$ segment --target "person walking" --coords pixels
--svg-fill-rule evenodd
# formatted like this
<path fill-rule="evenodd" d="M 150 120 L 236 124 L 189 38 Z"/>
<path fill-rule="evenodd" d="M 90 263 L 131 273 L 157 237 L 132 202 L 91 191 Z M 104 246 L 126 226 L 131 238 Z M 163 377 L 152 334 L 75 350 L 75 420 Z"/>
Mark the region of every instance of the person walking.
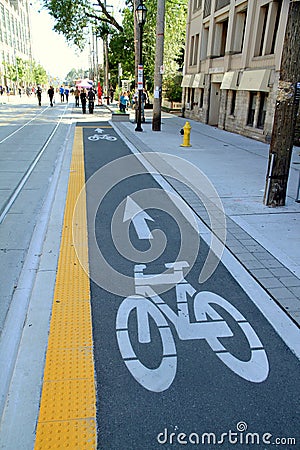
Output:
<path fill-rule="evenodd" d="M 120 101 L 119 108 L 121 113 L 125 113 L 126 111 L 127 106 L 128 102 L 128 97 L 126 92 L 122 92 L 121 96 L 120 97 Z"/>
<path fill-rule="evenodd" d="M 36 91 L 37 99 L 38 97 L 38 103 L 40 107 L 41 105 L 41 101 L 42 89 L 40 85 L 39 84 Z"/>
<path fill-rule="evenodd" d="M 84 115 L 86 113 L 86 109 L 87 97 L 86 90 L 84 88 L 80 94 L 80 98 L 82 107 L 82 111 Z"/>
<path fill-rule="evenodd" d="M 89 90 L 88 95 L 87 95 L 89 103 L 88 105 L 89 109 L 89 113 L 92 114 L 93 114 L 94 108 L 95 97 L 95 93 L 92 87 Z"/>
<path fill-rule="evenodd" d="M 69 95 L 70 91 L 68 87 L 67 86 L 64 90 L 65 98 L 66 98 L 66 102 L 68 103 Z"/>
<path fill-rule="evenodd" d="M 54 93 L 54 89 L 51 85 L 50 88 L 48 90 L 48 94 L 50 101 L 50 106 L 53 107 L 53 101 Z"/>
<path fill-rule="evenodd" d="M 64 102 L 64 88 L 62 85 L 59 90 L 59 91 L 61 98 L 61 102 Z"/>
<path fill-rule="evenodd" d="M 79 107 L 79 102 L 80 92 L 78 88 L 78 87 L 77 85 L 74 92 L 75 102 L 75 107 Z"/>

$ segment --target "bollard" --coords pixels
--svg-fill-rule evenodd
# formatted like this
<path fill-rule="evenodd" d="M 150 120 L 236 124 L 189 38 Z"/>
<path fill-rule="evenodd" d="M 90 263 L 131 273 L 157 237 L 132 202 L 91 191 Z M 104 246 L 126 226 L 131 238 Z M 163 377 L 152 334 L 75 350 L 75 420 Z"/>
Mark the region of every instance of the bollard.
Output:
<path fill-rule="evenodd" d="M 181 145 L 183 147 L 191 147 L 190 140 L 190 136 L 191 128 L 192 128 L 189 122 L 187 121 L 184 126 L 183 129 L 184 133 L 183 134 L 183 141 Z"/>

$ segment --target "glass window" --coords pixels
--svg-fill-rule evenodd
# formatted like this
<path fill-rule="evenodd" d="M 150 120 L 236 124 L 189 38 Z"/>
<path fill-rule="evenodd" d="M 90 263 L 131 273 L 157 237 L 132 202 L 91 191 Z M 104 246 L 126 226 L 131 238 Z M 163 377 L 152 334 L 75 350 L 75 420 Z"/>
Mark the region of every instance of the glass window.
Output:
<path fill-rule="evenodd" d="M 234 53 L 241 53 L 243 49 L 245 30 L 247 14 L 247 10 L 245 10 L 240 12 L 236 13 L 235 17 L 235 21 L 234 40 L 233 49 L 232 49 Z"/>
<path fill-rule="evenodd" d="M 257 128 L 263 129 L 265 121 L 267 106 L 268 94 L 265 92 L 260 92 L 260 104 L 259 108 L 258 117 Z"/>
<path fill-rule="evenodd" d="M 231 93 L 231 98 L 230 111 L 230 115 L 234 116 L 236 103 L 236 90 L 232 90 Z"/>
<path fill-rule="evenodd" d="M 257 92 L 250 92 L 249 101 L 249 107 L 248 112 L 247 125 L 249 126 L 253 126 L 254 122 L 255 111 L 257 98 Z"/>

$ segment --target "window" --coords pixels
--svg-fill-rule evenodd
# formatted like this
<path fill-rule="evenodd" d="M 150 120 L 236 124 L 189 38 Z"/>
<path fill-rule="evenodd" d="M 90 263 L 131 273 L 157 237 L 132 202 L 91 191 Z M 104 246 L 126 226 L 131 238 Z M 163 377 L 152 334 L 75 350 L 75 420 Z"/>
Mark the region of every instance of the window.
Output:
<path fill-rule="evenodd" d="M 236 103 L 236 90 L 231 90 L 231 97 L 230 114 L 232 116 L 234 116 Z"/>
<path fill-rule="evenodd" d="M 202 35 L 200 53 L 200 60 L 203 60 L 207 58 L 207 50 L 208 42 L 209 28 L 207 28 L 203 27 L 202 31 Z"/>
<path fill-rule="evenodd" d="M 230 4 L 230 0 L 216 0 L 216 5 L 215 9 L 216 11 L 224 7 L 229 5 Z"/>
<path fill-rule="evenodd" d="M 220 52 L 220 56 L 224 56 L 225 54 L 226 43 L 227 39 L 228 25 L 228 19 L 223 22 L 222 23 L 222 28 L 221 41 Z"/>
<path fill-rule="evenodd" d="M 193 63 L 193 57 L 194 47 L 194 43 L 195 37 L 193 36 L 191 37 L 190 46 L 189 62 L 190 67 Z"/>
<path fill-rule="evenodd" d="M 259 56 L 263 55 L 263 50 L 266 31 L 266 27 L 268 14 L 269 4 L 266 5 L 260 8 L 260 13 L 258 27 L 256 50 L 255 56 Z"/>
<path fill-rule="evenodd" d="M 270 49 L 270 53 L 273 54 L 275 51 L 275 47 L 277 36 L 277 32 L 278 30 L 280 17 L 281 13 L 282 3 L 276 2 L 274 5 L 273 21 L 271 34 L 270 45 L 271 45 Z M 275 15 L 275 13 L 276 14 L 276 18 Z M 275 16 L 275 20 L 274 19 Z"/>
<path fill-rule="evenodd" d="M 249 105 L 248 115 L 247 124 L 249 126 L 253 126 L 254 124 L 254 120 L 256 104 L 257 96 L 257 92 L 250 92 Z"/>
<path fill-rule="evenodd" d="M 196 65 L 198 60 L 199 44 L 199 34 L 197 34 L 191 37 L 190 49 L 189 60 L 189 66 Z"/>
<path fill-rule="evenodd" d="M 203 108 L 204 98 L 204 89 L 200 89 L 199 103 L 198 104 L 199 108 Z"/>
<path fill-rule="evenodd" d="M 194 0 L 193 5 L 193 12 L 194 12 L 200 9 L 201 7 L 201 0 Z"/>
<path fill-rule="evenodd" d="M 193 65 L 197 65 L 198 60 L 199 44 L 199 34 L 196 34 L 195 36 L 194 43 L 193 60 Z"/>
<path fill-rule="evenodd" d="M 259 12 L 258 25 L 257 30 L 254 56 L 260 56 L 264 55 L 273 54 L 275 49 L 277 34 L 281 11 L 281 2 L 275 0 L 261 7 Z"/>
<path fill-rule="evenodd" d="M 190 88 L 190 109 L 193 110 L 195 102 L 194 104 L 195 91 L 195 88 Z"/>
<path fill-rule="evenodd" d="M 233 47 L 233 52 L 236 53 L 241 53 L 243 49 L 245 30 L 247 14 L 247 10 L 246 10 L 236 13 L 235 20 L 234 40 Z"/>
<path fill-rule="evenodd" d="M 257 128 L 263 129 L 265 121 L 265 119 L 267 107 L 268 94 L 265 92 L 260 92 L 260 102 L 258 115 Z"/>
<path fill-rule="evenodd" d="M 204 3 L 204 9 L 203 16 L 204 18 L 210 15 L 211 13 L 211 0 L 205 0 Z"/>
<path fill-rule="evenodd" d="M 217 57 L 224 56 L 225 54 L 226 43 L 227 39 L 228 23 L 228 17 L 227 19 L 221 22 L 216 23 L 215 28 L 215 35 L 214 44 L 213 57 Z"/>

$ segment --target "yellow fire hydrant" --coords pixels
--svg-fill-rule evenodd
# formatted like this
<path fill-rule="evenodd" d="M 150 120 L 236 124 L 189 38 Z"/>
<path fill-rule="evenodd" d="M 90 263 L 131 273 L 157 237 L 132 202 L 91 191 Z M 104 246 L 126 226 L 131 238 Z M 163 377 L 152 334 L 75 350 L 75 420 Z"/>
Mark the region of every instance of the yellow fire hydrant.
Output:
<path fill-rule="evenodd" d="M 191 147 L 190 141 L 190 137 L 191 129 L 192 128 L 189 122 L 187 121 L 183 127 L 183 141 L 181 145 L 179 146 L 186 147 Z"/>

